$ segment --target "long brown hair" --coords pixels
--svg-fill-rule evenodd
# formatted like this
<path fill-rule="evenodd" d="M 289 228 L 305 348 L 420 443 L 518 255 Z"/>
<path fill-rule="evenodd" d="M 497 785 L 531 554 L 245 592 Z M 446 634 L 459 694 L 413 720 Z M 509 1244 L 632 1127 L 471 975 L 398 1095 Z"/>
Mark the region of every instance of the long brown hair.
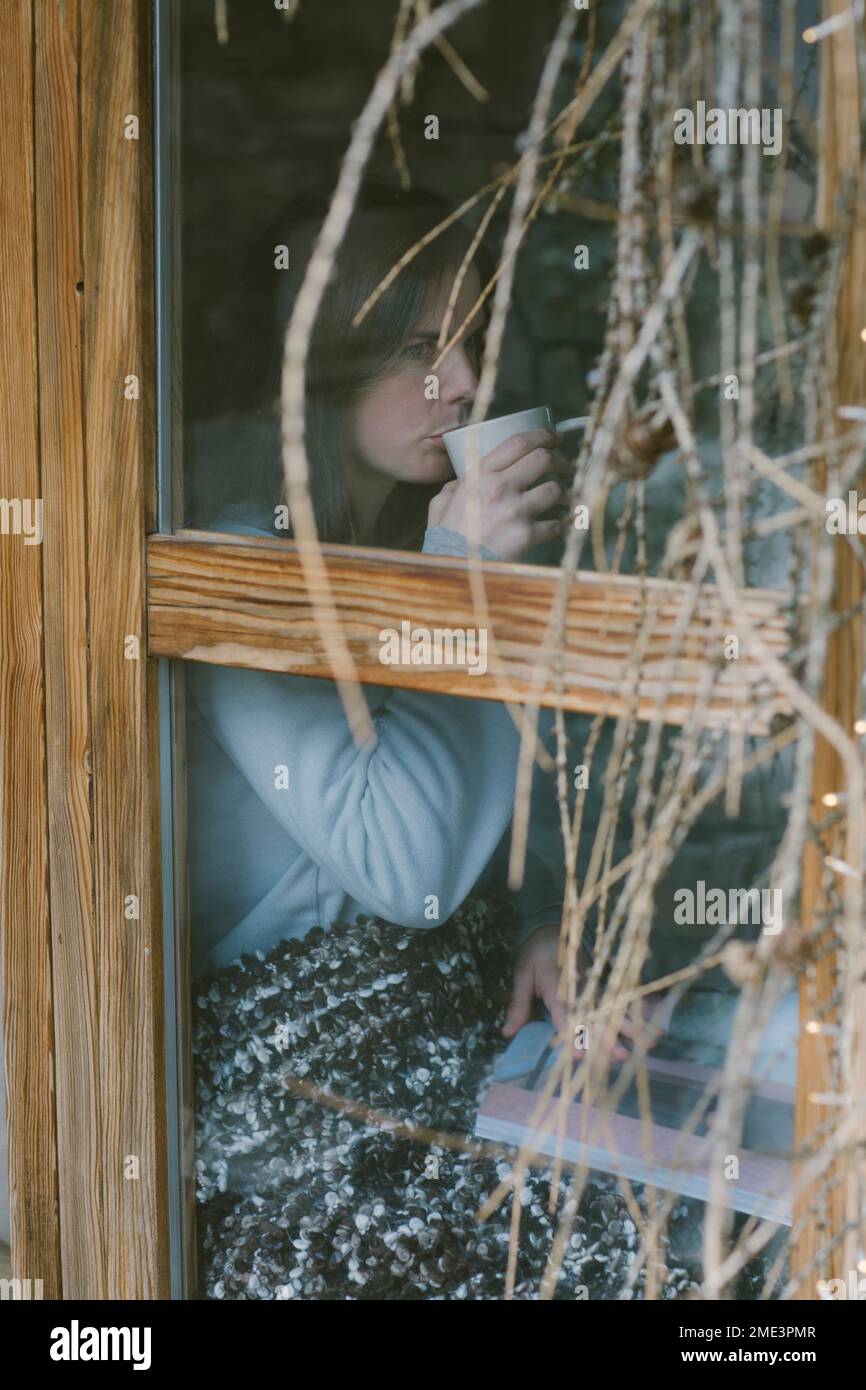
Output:
<path fill-rule="evenodd" d="M 310 491 L 319 537 L 327 542 L 358 543 L 345 477 L 345 460 L 350 447 L 348 423 L 350 409 L 367 390 L 388 375 L 414 331 L 428 293 L 461 265 L 471 241 L 471 231 L 456 221 L 415 256 L 380 297 L 358 328 L 351 322 L 372 291 L 406 251 L 452 212 L 445 199 L 423 190 L 400 191 L 373 182 L 362 189 L 318 313 L 307 358 L 305 424 L 305 443 L 310 466 Z M 284 221 L 285 235 L 276 239 L 289 247 L 290 271 L 280 275 L 277 303 L 278 340 L 271 361 L 270 381 L 278 387 L 283 335 L 328 203 L 317 196 L 291 204 Z M 396 483 L 379 519 L 374 545 L 417 550 L 422 543 L 429 503 L 442 484 Z M 490 273 L 490 255 L 479 245 L 473 259 L 484 281 Z"/>

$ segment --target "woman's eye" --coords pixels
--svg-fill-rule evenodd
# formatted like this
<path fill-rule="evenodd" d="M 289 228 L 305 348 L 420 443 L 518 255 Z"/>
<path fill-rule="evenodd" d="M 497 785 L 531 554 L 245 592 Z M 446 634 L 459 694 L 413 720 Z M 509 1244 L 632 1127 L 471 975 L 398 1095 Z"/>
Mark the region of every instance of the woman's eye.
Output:
<path fill-rule="evenodd" d="M 403 355 L 413 360 L 425 362 L 434 360 L 439 350 L 435 341 L 425 340 L 407 344 L 403 351 Z M 484 334 L 478 331 L 470 337 L 464 340 L 464 348 L 472 359 L 477 362 L 481 356 Z"/>
<path fill-rule="evenodd" d="M 435 344 L 424 341 L 411 343 L 406 346 L 403 351 L 405 356 L 414 360 L 423 361 L 428 360 L 435 349 Z"/>
<path fill-rule="evenodd" d="M 480 360 L 483 346 L 483 333 L 477 332 L 466 340 L 466 349 L 470 356 L 476 361 Z"/>

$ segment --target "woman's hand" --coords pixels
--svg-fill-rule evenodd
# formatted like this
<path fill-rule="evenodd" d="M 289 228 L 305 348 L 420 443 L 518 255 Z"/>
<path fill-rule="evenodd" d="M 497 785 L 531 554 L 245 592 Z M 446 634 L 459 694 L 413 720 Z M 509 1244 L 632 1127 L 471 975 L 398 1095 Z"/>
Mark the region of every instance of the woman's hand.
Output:
<path fill-rule="evenodd" d="M 550 925 L 536 929 L 521 946 L 516 962 L 511 997 L 502 1031 L 506 1037 L 511 1037 L 530 1020 L 532 1004 L 535 997 L 540 998 L 550 1012 L 556 1030 L 564 1036 L 567 1025 L 567 1015 L 565 1003 L 559 992 L 560 970 L 558 959 L 560 930 L 557 926 Z"/>
<path fill-rule="evenodd" d="M 522 945 L 516 963 L 511 997 L 502 1031 L 505 1037 L 512 1037 L 530 1018 L 533 999 L 539 997 L 549 1011 L 556 1031 L 564 1040 L 569 1034 L 569 1023 L 565 1001 L 560 993 L 559 926 L 549 925 L 535 930 Z M 651 1049 L 661 1036 L 668 1021 L 664 998 L 649 1016 L 645 1013 L 644 1034 L 647 1050 Z M 630 1052 L 621 1039 L 633 1040 L 639 1034 L 638 1022 L 629 1010 L 620 1027 L 620 1037 L 611 1050 L 613 1060 L 621 1062 L 628 1058 Z M 575 1059 L 582 1059 L 586 1053 L 583 1049 L 573 1048 Z"/>
<path fill-rule="evenodd" d="M 480 460 L 477 479 L 478 542 L 492 551 L 502 560 L 518 560 L 533 546 L 561 536 L 569 519 L 539 520 L 541 513 L 567 502 L 568 490 L 564 482 L 570 471 L 566 462 L 554 450 L 560 436 L 552 429 L 538 429 L 513 436 Z M 440 525 L 470 537 L 468 482 L 466 477 L 448 482 L 431 502 L 428 511 L 428 526 Z M 558 479 L 539 480 L 551 474 L 558 475 Z"/>

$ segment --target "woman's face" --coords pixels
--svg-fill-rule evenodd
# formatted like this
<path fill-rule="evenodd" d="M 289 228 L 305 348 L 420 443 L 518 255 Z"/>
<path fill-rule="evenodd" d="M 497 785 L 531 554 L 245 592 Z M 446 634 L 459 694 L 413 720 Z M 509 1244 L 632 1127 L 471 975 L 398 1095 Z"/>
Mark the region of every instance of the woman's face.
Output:
<path fill-rule="evenodd" d="M 355 406 L 350 420 L 355 468 L 362 474 L 377 473 L 385 480 L 427 484 L 447 481 L 453 474 L 441 435 L 466 421 L 477 389 L 484 323 L 480 314 L 467 324 L 460 338 L 432 373 L 437 354 L 437 341 L 454 275 L 448 274 L 429 294 L 412 335 L 402 349 L 400 361 L 387 377 L 370 388 Z M 480 279 L 473 267 L 465 277 L 449 327 L 448 339 L 469 313 L 480 292 Z"/>

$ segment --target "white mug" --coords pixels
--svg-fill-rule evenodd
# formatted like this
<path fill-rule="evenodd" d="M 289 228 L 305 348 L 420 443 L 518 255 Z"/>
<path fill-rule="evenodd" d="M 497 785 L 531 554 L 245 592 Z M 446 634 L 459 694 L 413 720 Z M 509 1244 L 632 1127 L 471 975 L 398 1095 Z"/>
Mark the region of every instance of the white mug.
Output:
<path fill-rule="evenodd" d="M 442 438 L 455 474 L 459 478 L 464 477 L 468 465 L 470 440 L 474 438 L 478 443 L 473 445 L 473 455 L 476 449 L 479 460 L 498 446 L 515 435 L 526 431 L 547 428 L 554 428 L 561 432 L 578 428 L 586 423 L 586 417 L 577 417 L 560 422 L 554 425 L 550 409 L 545 406 L 518 412 L 484 421 L 446 432 Z"/>

